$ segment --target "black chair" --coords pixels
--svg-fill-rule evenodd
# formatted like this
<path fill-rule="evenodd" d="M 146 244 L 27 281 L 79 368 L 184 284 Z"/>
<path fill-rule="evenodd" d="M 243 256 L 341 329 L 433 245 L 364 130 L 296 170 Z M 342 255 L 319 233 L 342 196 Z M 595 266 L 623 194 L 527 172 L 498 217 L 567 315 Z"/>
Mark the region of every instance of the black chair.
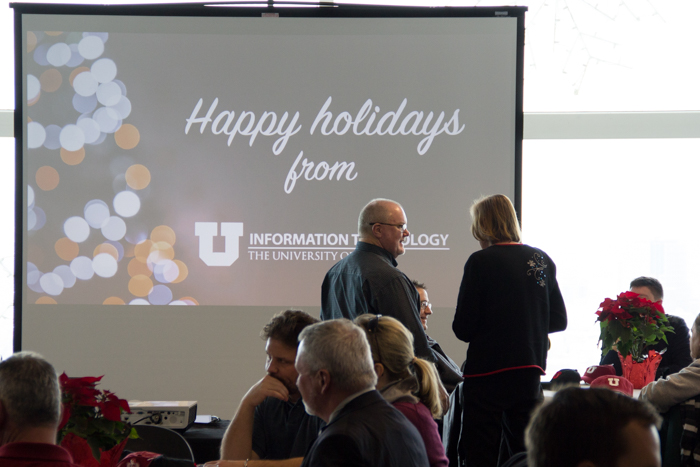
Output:
<path fill-rule="evenodd" d="M 161 454 L 169 458 L 189 460 L 194 464 L 194 455 L 191 448 L 186 440 L 179 433 L 163 427 L 152 425 L 134 425 L 140 439 L 129 439 L 124 449 L 132 452 L 143 451 L 148 451 Z"/>
<path fill-rule="evenodd" d="M 449 399 L 450 403 L 449 410 L 443 417 L 442 438 L 448 460 L 451 467 L 456 467 L 464 464 L 465 455 L 463 446 L 460 445 L 462 424 L 463 396 L 463 381 L 456 386 Z"/>
<path fill-rule="evenodd" d="M 681 463 L 681 450 L 680 446 L 683 430 L 681 415 L 681 409 L 680 404 L 674 406 L 662 415 L 663 419 L 663 423 L 659 431 L 661 448 L 662 462 L 662 467 L 680 467 Z"/>

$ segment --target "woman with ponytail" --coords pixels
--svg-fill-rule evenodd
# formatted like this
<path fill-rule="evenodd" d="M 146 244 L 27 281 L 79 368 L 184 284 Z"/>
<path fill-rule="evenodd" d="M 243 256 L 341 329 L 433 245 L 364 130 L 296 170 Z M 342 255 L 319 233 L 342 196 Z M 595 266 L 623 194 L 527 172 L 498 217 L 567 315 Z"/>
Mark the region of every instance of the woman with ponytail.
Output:
<path fill-rule="evenodd" d="M 434 364 L 423 359 L 415 357 L 413 349 L 413 335 L 397 320 L 388 316 L 364 314 L 355 319 L 355 323 L 365 331 L 371 348 L 375 371 L 378 377 L 377 388 L 386 400 L 406 416 L 418 430 L 424 442 L 431 467 L 448 467 L 448 462 L 435 420 L 443 415 L 440 382 Z"/>

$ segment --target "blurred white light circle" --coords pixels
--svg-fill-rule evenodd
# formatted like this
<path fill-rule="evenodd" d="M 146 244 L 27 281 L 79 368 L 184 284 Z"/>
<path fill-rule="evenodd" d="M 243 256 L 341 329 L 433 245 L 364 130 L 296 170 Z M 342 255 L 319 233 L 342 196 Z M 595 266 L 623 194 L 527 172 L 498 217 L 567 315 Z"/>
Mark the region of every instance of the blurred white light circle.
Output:
<path fill-rule="evenodd" d="M 126 118 L 130 115 L 132 109 L 130 101 L 126 96 L 122 95 L 118 103 L 109 107 L 118 113 L 118 114 L 122 120 Z"/>
<path fill-rule="evenodd" d="M 93 145 L 98 145 L 103 143 L 106 138 L 106 133 L 101 133 L 100 136 L 95 142 L 91 143 Z"/>
<path fill-rule="evenodd" d="M 30 285 L 36 284 L 38 282 L 42 275 L 41 271 L 35 268 L 34 270 L 28 270 L 27 277 L 27 284 Z"/>
<path fill-rule="evenodd" d="M 106 43 L 109 37 L 109 33 L 105 32 L 83 32 L 82 35 L 83 37 L 94 36 L 99 37 L 102 41 L 102 42 Z"/>
<path fill-rule="evenodd" d="M 106 202 L 98 199 L 94 199 L 86 203 L 84 210 L 84 216 L 89 226 L 96 229 L 101 228 L 110 216 L 109 208 Z"/>
<path fill-rule="evenodd" d="M 122 81 L 117 79 L 115 79 L 114 82 L 118 84 L 120 86 L 122 93 L 123 97 L 127 95 L 127 91 L 126 87 Z"/>
<path fill-rule="evenodd" d="M 102 107 L 95 111 L 93 118 L 98 124 L 102 132 L 107 133 L 114 133 L 118 129 L 121 124 L 121 120 L 118 115 L 116 111 L 110 108 Z"/>
<path fill-rule="evenodd" d="M 90 71 L 84 71 L 76 76 L 73 80 L 73 87 L 76 92 L 80 95 L 85 97 L 93 95 L 97 91 L 99 84 Z"/>
<path fill-rule="evenodd" d="M 48 49 L 46 58 L 49 63 L 53 66 L 57 67 L 65 65 L 69 61 L 71 57 L 71 50 L 69 46 L 65 43 L 58 43 L 53 45 Z"/>
<path fill-rule="evenodd" d="M 36 214 L 33 209 L 29 209 L 27 215 L 27 228 L 29 231 L 33 230 L 37 223 L 37 218 Z"/>
<path fill-rule="evenodd" d="M 120 100 L 122 96 L 120 87 L 116 83 L 112 82 L 108 82 L 106 83 L 100 84 L 96 92 L 97 98 L 99 102 L 105 106 L 112 106 L 117 104 Z"/>
<path fill-rule="evenodd" d="M 140 243 L 148 238 L 148 233 L 142 229 L 138 226 L 131 225 L 131 226 L 125 238 L 127 242 L 132 243 L 130 244 L 136 245 Z"/>
<path fill-rule="evenodd" d="M 46 132 L 46 137 L 44 143 L 44 147 L 52 150 L 59 149 L 61 146 L 60 139 L 61 127 L 52 123 L 51 125 L 46 126 L 45 130 Z"/>
<path fill-rule="evenodd" d="M 115 258 L 111 255 L 107 253 L 101 253 L 96 255 L 92 262 L 92 266 L 95 272 L 98 276 L 106 278 L 114 276 L 116 273 L 118 268 L 118 264 Z"/>
<path fill-rule="evenodd" d="M 79 54 L 78 44 L 74 43 L 68 45 L 71 51 L 71 56 L 69 60 L 65 65 L 69 67 L 74 68 L 80 65 L 85 59 Z"/>
<path fill-rule="evenodd" d="M 28 185 L 27 188 L 27 197 L 28 207 L 32 207 L 34 203 L 34 191 L 32 187 Z"/>
<path fill-rule="evenodd" d="M 85 143 L 85 134 L 79 126 L 72 124 L 68 124 L 60 131 L 60 142 L 61 146 L 68 151 L 76 151 L 82 148 Z"/>
<path fill-rule="evenodd" d="M 46 138 L 46 131 L 44 127 L 39 123 L 34 121 L 28 123 L 27 131 L 28 133 L 27 137 L 28 145 L 29 149 L 39 148 L 43 145 Z"/>
<path fill-rule="evenodd" d="M 162 260 L 154 265 L 153 271 L 155 277 L 159 282 L 166 283 L 170 283 L 174 281 L 178 278 L 179 274 L 179 269 L 177 265 L 174 261 L 170 260 Z"/>
<path fill-rule="evenodd" d="M 39 230 L 45 225 L 46 221 L 46 215 L 44 211 L 40 207 L 36 206 L 31 211 L 34 215 L 34 224 L 31 230 Z"/>
<path fill-rule="evenodd" d="M 91 259 L 85 256 L 79 256 L 71 261 L 70 266 L 71 271 L 75 276 L 77 278 L 83 280 L 88 280 L 92 278 L 94 274 L 93 264 Z"/>
<path fill-rule="evenodd" d="M 113 60 L 107 58 L 103 58 L 94 62 L 91 67 L 91 71 L 99 83 L 107 83 L 113 81 L 116 76 L 117 72 L 117 67 Z"/>
<path fill-rule="evenodd" d="M 81 217 L 75 216 L 66 220 L 64 224 L 64 232 L 69 239 L 77 243 L 80 243 L 84 241 L 88 238 L 90 231 L 90 227 L 86 220 Z"/>
<path fill-rule="evenodd" d="M 113 246 L 117 249 L 118 255 L 117 261 L 120 261 L 124 256 L 124 248 L 122 244 L 118 241 L 109 241 L 105 243 L 107 243 Z"/>
<path fill-rule="evenodd" d="M 172 300 L 173 296 L 171 290 L 167 286 L 163 285 L 156 285 L 149 294 L 148 297 L 149 302 L 154 305 L 165 305 L 169 304 Z"/>
<path fill-rule="evenodd" d="M 86 59 L 90 60 L 98 58 L 104 51 L 104 44 L 101 38 L 97 36 L 92 35 L 84 37 L 78 44 L 78 49 L 81 55 Z"/>
<path fill-rule="evenodd" d="M 28 283 L 28 287 L 33 291 L 39 293 L 44 293 L 44 291 L 41 286 L 40 283 L 40 279 L 43 274 L 42 272 L 36 271 L 36 280 L 32 283 Z"/>
<path fill-rule="evenodd" d="M 85 142 L 89 144 L 95 142 L 99 137 L 101 133 L 100 128 L 97 122 L 91 118 L 87 117 L 78 120 L 77 125 L 83 133 Z"/>
<path fill-rule="evenodd" d="M 189 304 L 181 300 L 176 300 L 169 303 L 169 305 L 180 306 L 186 306 Z"/>
<path fill-rule="evenodd" d="M 123 217 L 131 217 L 138 213 L 140 209 L 140 199 L 136 194 L 130 191 L 122 191 L 115 196 L 113 203 L 114 209 L 116 213 Z"/>
<path fill-rule="evenodd" d="M 122 239 L 126 233 L 126 225 L 124 221 L 119 217 L 115 216 L 111 216 L 104 224 L 101 228 L 102 233 L 105 238 L 112 241 L 118 241 Z"/>
<path fill-rule="evenodd" d="M 130 304 L 128 305 L 150 305 L 150 303 L 146 300 L 141 298 L 137 298 L 128 303 Z"/>
<path fill-rule="evenodd" d="M 30 101 L 34 99 L 39 95 L 40 91 L 40 80 L 33 75 L 29 74 L 27 76 L 27 101 Z"/>
<path fill-rule="evenodd" d="M 62 293 L 64 286 L 62 278 L 57 274 L 52 272 L 42 275 L 39 281 L 41 286 L 45 293 L 55 296 L 59 295 Z"/>
<path fill-rule="evenodd" d="M 93 94 L 89 96 L 82 96 L 76 92 L 73 97 L 72 102 L 74 109 L 80 113 L 85 114 L 93 111 L 97 106 L 97 97 Z"/>
<path fill-rule="evenodd" d="M 54 273 L 60 276 L 63 282 L 63 286 L 66 288 L 70 288 L 74 286 L 76 282 L 76 278 L 69 266 L 65 265 L 61 265 L 54 268 L 53 273 Z"/>
<path fill-rule="evenodd" d="M 34 52 L 33 57 L 36 63 L 42 66 L 48 66 L 49 64 L 46 58 L 46 56 L 48 49 L 48 44 L 40 44 L 35 48 Z"/>

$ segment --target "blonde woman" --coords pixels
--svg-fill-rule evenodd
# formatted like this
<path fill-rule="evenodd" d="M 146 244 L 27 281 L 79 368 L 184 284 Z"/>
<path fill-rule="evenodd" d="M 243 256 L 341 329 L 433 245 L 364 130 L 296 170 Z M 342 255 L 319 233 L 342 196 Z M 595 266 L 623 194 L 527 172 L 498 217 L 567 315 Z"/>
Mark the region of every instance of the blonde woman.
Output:
<path fill-rule="evenodd" d="M 511 201 L 504 195 L 494 195 L 475 201 L 471 208 L 472 221 L 471 232 L 482 248 L 470 256 L 465 266 L 452 328 L 459 339 L 469 343 L 464 371 L 463 395 L 464 399 L 460 450 L 466 454 L 466 466 L 497 466 L 516 453 L 524 450 L 524 432 L 531 412 L 543 397 L 539 378 L 544 373 L 548 348 L 548 333 L 564 330 L 567 324 L 566 309 L 557 283 L 555 265 L 545 252 L 521 243 L 520 227 Z M 502 454 L 499 462 L 499 448 Z"/>
<path fill-rule="evenodd" d="M 406 416 L 418 430 L 424 442 L 431 467 L 448 467 L 448 461 L 434 418 L 440 418 L 443 413 L 440 383 L 434 364 L 423 359 L 415 357 L 413 349 L 413 335 L 397 320 L 388 316 L 365 314 L 355 319 L 355 323 L 365 331 L 371 348 L 375 371 L 378 377 L 377 388 L 385 399 Z"/>

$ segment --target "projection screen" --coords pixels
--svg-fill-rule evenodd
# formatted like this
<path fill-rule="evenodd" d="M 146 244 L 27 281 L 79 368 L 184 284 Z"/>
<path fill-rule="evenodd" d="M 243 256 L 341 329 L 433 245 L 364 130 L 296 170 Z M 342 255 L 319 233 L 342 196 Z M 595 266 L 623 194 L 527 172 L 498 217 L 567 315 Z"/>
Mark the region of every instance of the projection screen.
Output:
<path fill-rule="evenodd" d="M 230 417 L 238 397 L 262 374 L 263 346 L 257 333 L 274 312 L 293 307 L 318 315 L 321 283 L 328 268 L 355 249 L 358 212 L 371 198 L 397 199 L 406 211 L 410 236 L 398 267 L 411 277 L 428 283 L 435 308 L 444 310 L 437 340 L 454 341 L 448 330 L 465 259 L 479 246 L 470 235 L 468 206 L 481 195 L 505 193 L 519 206 L 522 127 L 523 8 L 409 8 L 334 6 L 306 8 L 185 5 L 137 6 L 85 6 L 12 4 L 16 17 L 18 230 L 17 235 L 15 348 L 41 351 L 60 369 L 76 374 L 106 374 L 105 385 L 133 400 L 200 400 L 200 409 Z"/>

